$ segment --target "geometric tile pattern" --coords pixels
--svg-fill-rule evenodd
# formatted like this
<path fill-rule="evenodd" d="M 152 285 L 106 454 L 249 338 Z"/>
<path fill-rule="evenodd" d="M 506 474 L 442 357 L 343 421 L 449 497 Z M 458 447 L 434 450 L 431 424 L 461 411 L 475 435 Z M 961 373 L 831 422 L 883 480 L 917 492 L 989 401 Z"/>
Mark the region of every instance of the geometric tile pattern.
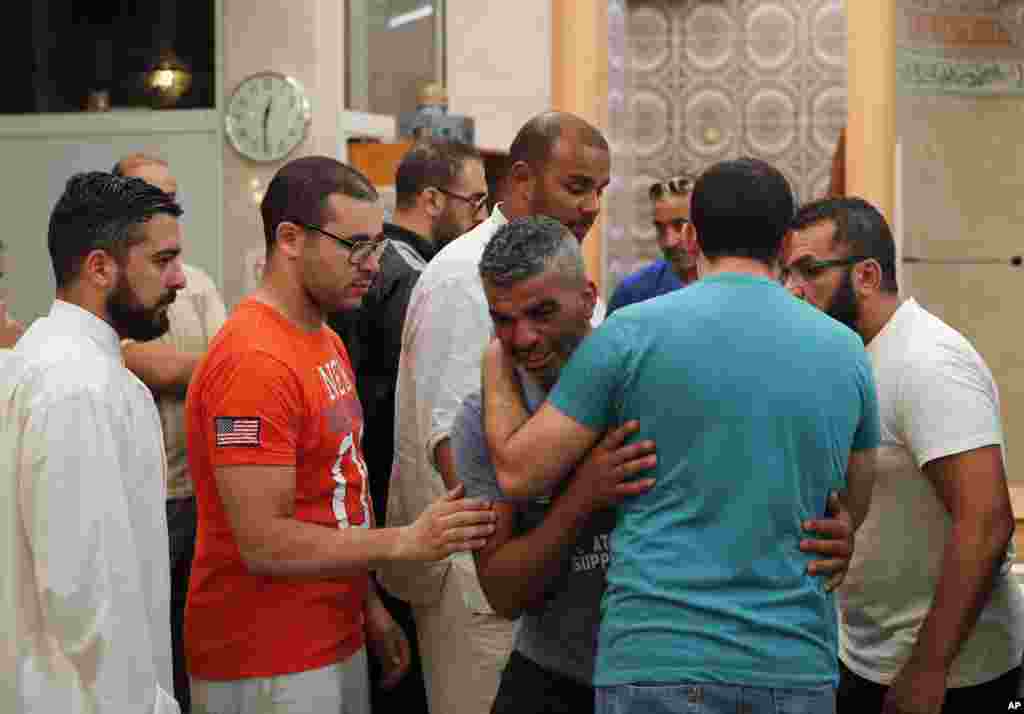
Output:
<path fill-rule="evenodd" d="M 697 173 L 719 160 L 746 155 L 770 161 L 785 174 L 802 202 L 826 193 L 832 156 L 846 114 L 846 23 L 843 0 L 613 0 L 609 3 L 610 59 L 609 102 L 616 188 L 630 195 L 609 201 L 608 225 L 621 227 L 606 234 L 608 283 L 611 290 L 624 275 L 658 256 L 646 190 L 651 182 L 685 171 Z"/>

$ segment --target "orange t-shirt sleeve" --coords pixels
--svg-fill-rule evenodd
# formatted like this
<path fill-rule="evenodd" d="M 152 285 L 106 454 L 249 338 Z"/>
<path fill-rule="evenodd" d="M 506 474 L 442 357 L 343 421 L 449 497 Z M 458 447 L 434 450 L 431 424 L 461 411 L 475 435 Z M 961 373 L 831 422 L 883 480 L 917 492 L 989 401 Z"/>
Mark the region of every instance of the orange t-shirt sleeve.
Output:
<path fill-rule="evenodd" d="M 233 465 L 295 465 L 299 434 L 304 407 L 303 391 L 299 379 L 289 367 L 270 354 L 254 351 L 240 354 L 216 379 L 207 384 L 204 397 L 206 418 L 211 421 L 209 434 L 211 462 L 214 467 Z"/>

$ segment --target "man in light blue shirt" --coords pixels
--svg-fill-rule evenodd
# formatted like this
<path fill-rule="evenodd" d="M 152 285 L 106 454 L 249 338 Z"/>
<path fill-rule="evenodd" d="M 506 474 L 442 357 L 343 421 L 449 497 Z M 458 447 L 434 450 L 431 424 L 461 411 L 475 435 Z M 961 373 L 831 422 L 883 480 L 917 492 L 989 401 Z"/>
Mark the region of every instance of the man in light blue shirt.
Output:
<path fill-rule="evenodd" d="M 857 336 L 843 325 L 793 300 L 777 282 L 779 247 L 793 213 L 793 196 L 784 176 L 763 161 L 741 159 L 712 166 L 696 183 L 692 203 L 702 279 L 690 288 L 620 310 L 578 348 L 545 403 L 529 418 L 515 387 L 511 357 L 494 342 L 484 359 L 485 425 L 500 486 L 508 494 L 523 497 L 544 492 L 560 481 L 606 430 L 634 418 L 641 426 L 631 441 L 657 443 L 654 488 L 621 507 L 614 530 L 595 672 L 598 713 L 683 711 L 688 703 L 703 702 L 704 711 L 775 711 L 780 697 L 797 700 L 805 712 L 832 712 L 837 678 L 835 603 L 819 582 L 805 573 L 809 556 L 796 549 L 803 521 L 823 513 L 829 490 L 840 489 L 856 526 L 866 516 L 872 483 L 872 458 L 879 441 L 877 404 L 869 361 Z"/>

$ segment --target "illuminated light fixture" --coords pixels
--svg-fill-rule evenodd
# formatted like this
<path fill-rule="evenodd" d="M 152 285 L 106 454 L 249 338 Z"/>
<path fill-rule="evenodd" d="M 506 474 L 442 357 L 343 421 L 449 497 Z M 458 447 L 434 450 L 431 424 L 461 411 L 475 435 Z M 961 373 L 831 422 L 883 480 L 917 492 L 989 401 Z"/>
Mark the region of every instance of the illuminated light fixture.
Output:
<path fill-rule="evenodd" d="M 159 60 L 153 68 L 145 74 L 143 80 L 146 91 L 152 99 L 155 106 L 159 108 L 168 108 L 174 106 L 189 89 L 192 81 L 192 74 L 188 66 L 180 60 L 171 49 L 163 49 L 160 54 Z"/>
<path fill-rule="evenodd" d="M 432 5 L 425 5 L 411 11 L 390 17 L 387 23 L 387 29 L 394 29 L 418 20 L 432 16 L 434 13 L 434 9 Z"/>

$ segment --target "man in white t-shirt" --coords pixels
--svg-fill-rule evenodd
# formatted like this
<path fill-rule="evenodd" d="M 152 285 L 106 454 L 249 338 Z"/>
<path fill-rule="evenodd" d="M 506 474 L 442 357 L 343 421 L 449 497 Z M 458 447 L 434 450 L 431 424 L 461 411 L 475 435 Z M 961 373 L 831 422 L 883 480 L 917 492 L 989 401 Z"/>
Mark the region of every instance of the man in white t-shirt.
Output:
<path fill-rule="evenodd" d="M 880 466 L 868 517 L 857 534 L 849 573 L 839 591 L 841 680 L 837 695 L 838 713 L 1004 711 L 1017 696 L 1024 645 L 1024 599 L 1010 571 L 1014 522 L 1006 479 L 1005 446 L 997 387 L 985 362 L 966 338 L 911 299 L 900 298 L 895 276 L 895 251 L 891 232 L 882 214 L 862 199 L 848 198 L 812 202 L 799 212 L 785 247 L 782 278 L 791 291 L 852 328 L 863 338 L 875 372 L 882 427 Z"/>

